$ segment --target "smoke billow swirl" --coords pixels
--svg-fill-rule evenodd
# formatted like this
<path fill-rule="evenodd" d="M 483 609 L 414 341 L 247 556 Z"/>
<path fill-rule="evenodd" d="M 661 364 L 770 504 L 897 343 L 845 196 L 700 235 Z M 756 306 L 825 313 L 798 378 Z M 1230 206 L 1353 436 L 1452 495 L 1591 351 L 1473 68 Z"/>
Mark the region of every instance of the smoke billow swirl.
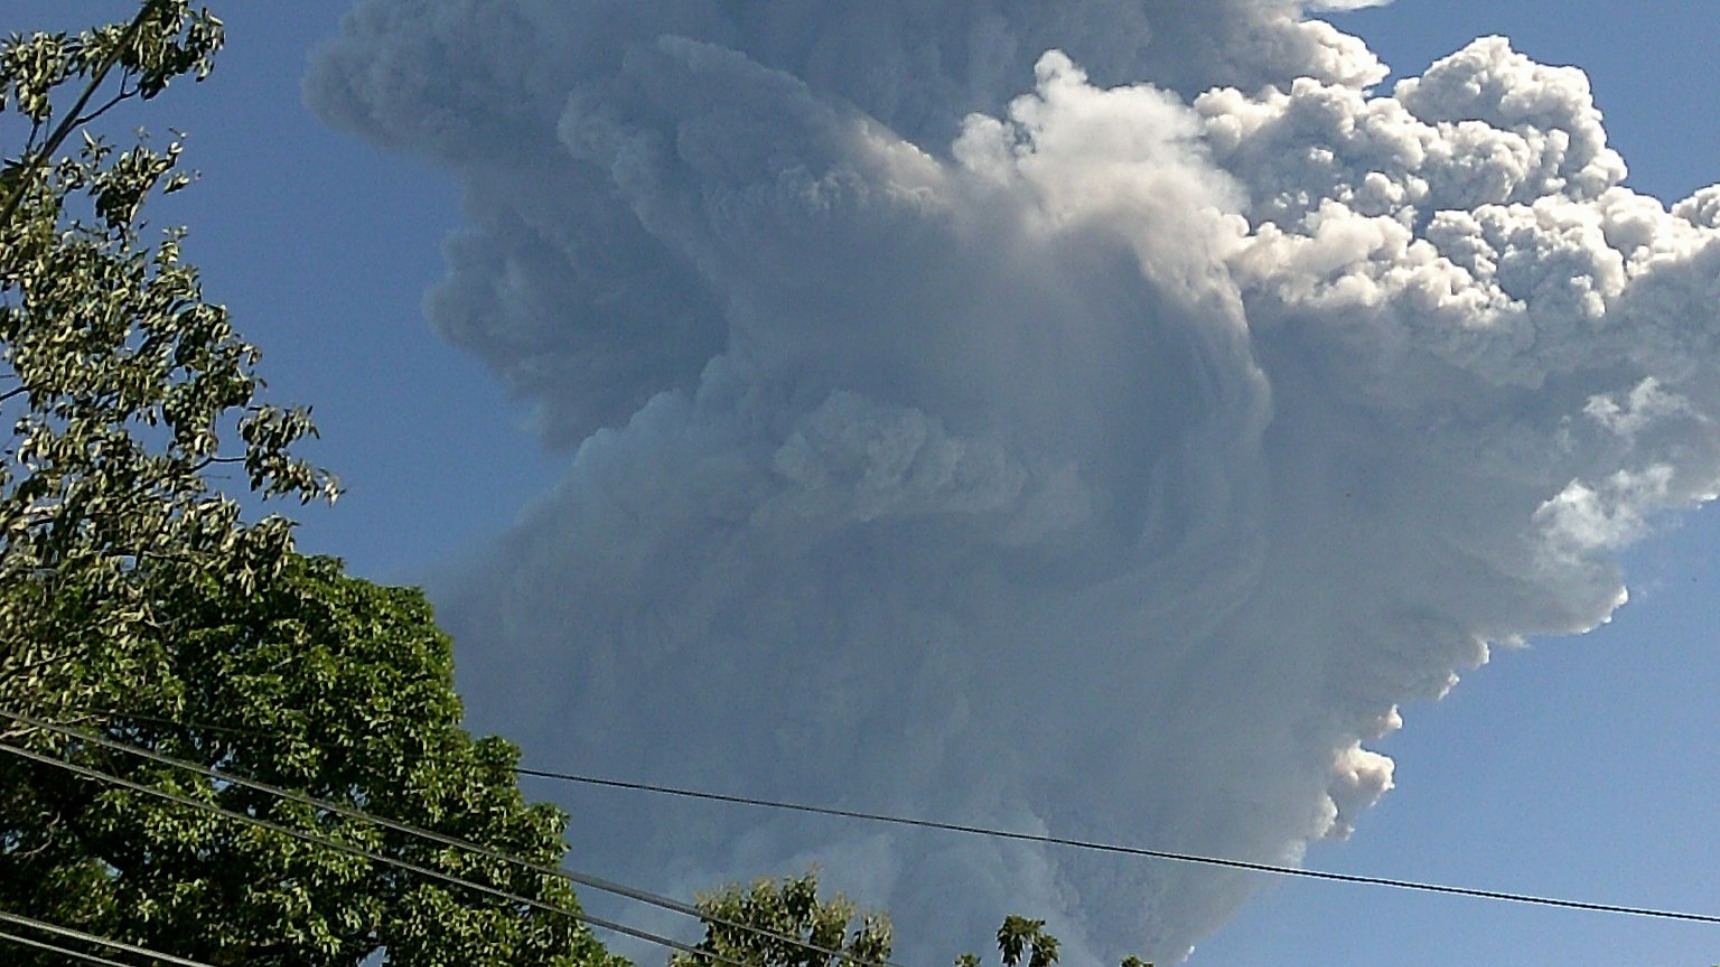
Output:
<path fill-rule="evenodd" d="M 1487 37 L 1383 93 L 1384 68 L 1363 45 L 1286 0 L 410 0 L 365 0 L 312 67 L 306 98 L 325 120 L 392 148 L 439 159 L 463 179 L 470 225 L 447 243 L 449 274 L 427 301 L 433 324 L 536 405 L 546 441 L 575 448 L 564 480 L 440 595 L 472 706 L 544 759 L 600 772 L 1270 862 L 1296 862 L 1312 842 L 1342 835 L 1391 784 L 1392 763 L 1364 746 L 1398 726 L 1401 703 L 1436 699 L 1495 645 L 1593 627 L 1625 599 L 1615 555 L 1667 513 L 1710 500 L 1720 482 L 1720 188 L 1668 206 L 1627 189 L 1580 70 L 1542 66 Z M 1224 921 L 1255 884 L 1231 870 L 1094 860 L 1030 846 L 651 803 L 581 847 L 593 867 L 675 891 L 824 861 L 827 878 L 894 912 L 909 955 L 934 960 L 980 944 L 1004 911 L 1047 916 L 1076 964 L 1129 952 L 1173 962 Z"/>

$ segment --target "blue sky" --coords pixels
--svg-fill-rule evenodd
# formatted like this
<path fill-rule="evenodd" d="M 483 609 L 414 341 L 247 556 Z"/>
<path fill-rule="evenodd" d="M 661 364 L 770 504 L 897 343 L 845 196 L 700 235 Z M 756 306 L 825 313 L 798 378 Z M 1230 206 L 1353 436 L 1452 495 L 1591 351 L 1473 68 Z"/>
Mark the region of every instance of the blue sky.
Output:
<path fill-rule="evenodd" d="M 396 582 L 424 582 L 498 533 L 559 476 L 569 454 L 545 452 L 529 429 L 529 416 L 475 360 L 441 343 L 424 325 L 419 299 L 441 274 L 440 239 L 460 222 L 458 190 L 450 179 L 417 160 L 382 154 L 319 125 L 300 104 L 298 86 L 308 49 L 333 32 L 344 2 L 228 5 L 229 46 L 208 83 L 171 92 L 152 108 L 150 125 L 185 129 L 202 184 L 154 217 L 191 225 L 190 258 L 203 267 L 208 295 L 231 306 L 241 331 L 265 349 L 264 370 L 278 399 L 313 403 L 325 440 L 313 451 L 350 489 L 334 512 L 309 512 L 300 535 L 306 549 L 340 555 L 361 575 Z M 1406 707 L 1407 727 L 1380 745 L 1397 760 L 1396 789 L 1362 819 L 1351 842 L 1314 847 L 1308 864 L 1323 869 L 1700 912 L 1720 913 L 1720 833 L 1712 819 L 1720 780 L 1720 648 L 1716 648 L 1719 518 L 1711 509 L 1667 526 L 1627 557 L 1633 600 L 1601 631 L 1497 654 L 1439 704 Z M 1671 201 L 1720 178 L 1720 65 L 1711 54 L 1720 35 L 1720 6 L 1692 0 L 1631 6 L 1597 2 L 1405 0 L 1332 19 L 1362 36 L 1401 74 L 1412 74 L 1479 34 L 1501 33 L 1541 62 L 1582 66 L 1590 75 L 1611 139 L 1632 167 L 1629 185 Z M 1302 881 L 1270 887 L 1193 957 L 1193 964 L 1498 965 L 1569 961 L 1595 965 L 1704 965 L 1720 958 L 1720 929 Z M 66 18 L 64 4 L 17 0 L 0 25 L 9 30 Z M 125 10 L 126 3 L 86 3 L 78 16 Z"/>

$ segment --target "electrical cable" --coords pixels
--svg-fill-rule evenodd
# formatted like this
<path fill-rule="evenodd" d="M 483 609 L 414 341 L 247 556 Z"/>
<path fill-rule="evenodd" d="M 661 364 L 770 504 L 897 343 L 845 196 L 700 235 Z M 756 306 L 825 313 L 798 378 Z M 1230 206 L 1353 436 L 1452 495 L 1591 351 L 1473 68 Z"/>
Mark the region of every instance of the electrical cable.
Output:
<path fill-rule="evenodd" d="M 785 801 L 710 792 L 686 788 L 516 766 L 514 773 L 527 777 L 698 800 L 910 827 L 1113 854 L 1220 867 L 1272 875 L 1556 908 L 1720 925 L 1720 915 L 1567 899 L 1542 895 L 1457 886 L 1386 877 L 1342 873 L 1131 846 L 1041 834 L 1031 834 L 965 824 Z M 203 727 L 236 734 L 261 735 L 253 730 L 181 722 L 108 710 L 106 714 L 127 715 L 137 720 L 189 727 Z"/>
<path fill-rule="evenodd" d="M 97 770 L 0 741 L 0 751 L 25 759 L 60 768 L 92 780 L 117 786 L 210 813 L 223 816 L 308 843 L 332 849 L 421 876 L 441 881 L 502 900 L 570 918 L 582 923 L 737 967 L 752 967 L 741 961 L 637 928 L 514 893 L 307 831 L 293 828 Z M 174 962 L 191 967 L 209 967 L 186 961 Z"/>
<path fill-rule="evenodd" d="M 1529 894 L 1473 888 L 1366 875 L 1350 874 L 1114 844 L 1041 834 L 1030 834 L 956 823 L 732 795 L 521 767 L 514 770 L 519 775 L 602 787 L 912 827 L 1100 852 L 1211 866 L 1292 877 L 1577 910 L 1720 925 L 1720 915 L 1575 900 Z"/>
<path fill-rule="evenodd" d="M 178 967 L 214 967 L 206 963 L 150 950 L 146 948 L 13 914 L 0 912 L 0 922 L 23 926 L 43 932 L 141 956 Z M 0 938 L 30 946 L 68 954 L 95 963 L 114 964 L 118 962 L 55 947 L 42 942 L 10 934 L 0 933 Z M 120 963 L 119 967 L 129 967 Z"/>
<path fill-rule="evenodd" d="M 126 743 L 0 708 L 0 715 L 26 725 L 200 775 L 216 781 L 236 785 L 352 819 L 368 822 L 389 830 L 509 863 L 524 869 L 718 924 L 828 957 L 842 959 L 857 967 L 903 967 L 888 961 L 873 961 L 855 958 L 845 952 L 721 916 L 704 913 L 695 906 L 615 882 L 514 856 L 489 846 L 387 818 L 366 811 L 229 773 Z"/>
<path fill-rule="evenodd" d="M 70 958 L 77 961 L 109 967 L 134 967 L 134 966 L 117 961 L 9 933 L 0 930 L 0 941 L 32 948 Z"/>

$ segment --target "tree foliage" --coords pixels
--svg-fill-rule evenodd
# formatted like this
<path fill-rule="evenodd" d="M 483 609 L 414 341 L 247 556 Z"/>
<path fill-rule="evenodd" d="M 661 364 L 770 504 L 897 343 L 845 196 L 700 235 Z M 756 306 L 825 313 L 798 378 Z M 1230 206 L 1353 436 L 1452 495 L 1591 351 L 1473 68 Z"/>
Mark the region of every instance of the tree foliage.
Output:
<path fill-rule="evenodd" d="M 845 967 L 886 964 L 891 956 L 891 932 L 888 917 L 881 913 L 859 914 L 857 906 L 839 894 L 828 900 L 819 899 L 816 871 L 779 881 L 761 880 L 748 889 L 733 884 L 697 898 L 706 933 L 695 954 L 677 954 L 670 959 L 670 967 L 728 967 L 737 963 L 753 967 Z M 1059 961 L 1059 940 L 1044 929 L 1045 921 L 1010 914 L 1003 919 L 995 938 L 1003 967 L 1043 967 L 1053 967 Z M 982 958 L 969 952 L 955 957 L 955 967 L 981 967 Z M 1132 955 L 1121 962 L 1121 967 L 1153 967 Z"/>
<path fill-rule="evenodd" d="M 114 708 L 81 716 L 107 737 L 468 840 L 535 863 L 554 866 L 562 857 L 565 816 L 546 805 L 526 805 L 514 782 L 515 749 L 498 739 L 475 741 L 458 727 L 462 710 L 452 688 L 451 649 L 418 591 L 377 586 L 342 574 L 337 560 L 292 557 L 277 578 L 244 595 L 219 580 L 182 568 L 154 606 L 172 622 L 140 634 L 138 680 L 149 684 Z M 391 964 L 564 965 L 604 963 L 603 952 L 573 918 L 498 900 L 222 817 L 88 780 L 47 765 L 0 757 L 0 908 L 216 964 L 351 965 L 386 947 Z M 58 756 L 115 775 L 486 884 L 556 907 L 577 910 L 573 891 L 559 878 L 389 831 L 78 741 L 46 741 Z"/>
<path fill-rule="evenodd" d="M 245 591 L 276 574 L 291 549 L 290 524 L 278 515 L 246 523 L 236 500 L 212 488 L 208 471 L 221 464 L 242 467 L 251 488 L 267 496 L 333 500 L 336 482 L 289 451 L 314 430 L 307 412 L 262 403 L 254 348 L 238 337 L 223 306 L 204 301 L 196 269 L 181 260 L 182 231 L 168 230 L 149 240 L 139 216 L 146 199 L 185 186 L 178 140 L 158 149 L 142 139 L 121 151 L 89 124 L 122 102 L 153 98 L 178 76 L 206 74 L 222 38 L 220 21 L 177 0 L 147 0 L 131 22 L 67 34 L 13 35 L 0 46 L 0 131 L 23 136 L 19 151 L 9 149 L 0 176 L 0 417 L 10 431 L 0 450 L 0 702 L 84 703 L 119 680 L 101 660 L 123 661 L 135 630 L 162 621 L 142 573 L 162 561 L 201 569 Z"/>
<path fill-rule="evenodd" d="M 840 894 L 828 900 L 819 899 L 816 872 L 809 872 L 802 877 L 758 881 L 748 889 L 734 884 L 699 896 L 696 902 L 707 931 L 697 954 L 680 953 L 671 958 L 671 967 L 725 967 L 736 962 L 754 967 L 838 967 L 855 964 L 878 964 L 890 958 L 891 934 L 889 919 L 881 914 L 860 914 L 856 906 Z"/>
<path fill-rule="evenodd" d="M 181 258 L 182 231 L 147 232 L 145 202 L 188 185 L 178 139 L 157 148 L 143 134 L 122 148 L 94 129 L 118 105 L 151 100 L 178 78 L 206 76 L 223 35 L 219 19 L 180 0 L 141 0 L 133 20 L 72 34 L 12 35 L 0 45 L 0 312 L 0 553 L 0 746 L 43 753 L 108 774 L 482 883 L 561 911 L 577 909 L 565 880 L 133 757 L 19 721 L 75 722 L 85 734 L 114 739 L 462 838 L 544 866 L 560 861 L 566 817 L 548 806 L 526 804 L 514 783 L 515 749 L 497 739 L 474 740 L 460 729 L 449 644 L 416 591 L 381 588 L 344 575 L 338 561 L 297 556 L 287 518 L 246 519 L 238 499 L 215 485 L 217 472 L 235 472 L 261 497 L 332 501 L 336 482 L 292 452 L 314 430 L 307 412 L 264 402 L 255 349 L 237 335 L 223 306 L 204 300 L 197 271 Z M 0 909 L 216 964 L 353 965 L 383 949 L 393 965 L 603 965 L 611 959 L 573 917 L 479 893 L 8 754 L 0 754 Z M 0 955 L 5 964 L 59 963 L 16 947 Z"/>

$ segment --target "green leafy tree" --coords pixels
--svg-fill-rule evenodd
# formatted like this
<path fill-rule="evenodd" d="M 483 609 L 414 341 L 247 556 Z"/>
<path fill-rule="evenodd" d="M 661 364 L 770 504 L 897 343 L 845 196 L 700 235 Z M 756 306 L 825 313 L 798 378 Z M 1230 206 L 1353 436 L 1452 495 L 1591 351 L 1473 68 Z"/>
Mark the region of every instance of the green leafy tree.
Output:
<path fill-rule="evenodd" d="M 504 890 L 538 906 L 505 900 L 5 753 L 0 755 L 0 909 L 216 964 L 354 965 L 384 949 L 388 963 L 408 965 L 606 965 L 611 959 L 571 915 L 575 898 L 563 880 L 34 728 L 19 717 L 78 725 L 81 730 L 425 827 L 546 866 L 560 859 L 565 816 L 522 799 L 514 780 L 515 749 L 496 739 L 476 741 L 460 729 L 449 646 L 417 592 L 379 587 L 344 575 L 337 561 L 298 557 L 284 516 L 247 520 L 237 499 L 215 486 L 214 473 L 237 471 L 262 498 L 333 500 L 335 481 L 291 452 L 313 429 L 307 412 L 264 403 L 255 350 L 232 329 L 225 307 L 204 300 L 196 270 L 181 259 L 182 231 L 145 232 L 144 203 L 188 184 L 177 140 L 157 148 L 141 135 L 122 149 L 94 128 L 115 106 L 154 99 L 175 79 L 206 76 L 222 38 L 220 20 L 179 0 L 142 0 L 133 20 L 72 34 L 13 35 L 0 43 L 0 136 L 9 138 L 0 167 L 0 421 L 10 433 L 0 444 L 0 742 Z M 60 962 L 17 947 L 0 962 L 30 966 Z"/>
<path fill-rule="evenodd" d="M 1032 920 L 1016 915 L 1007 915 L 996 936 L 1001 957 L 1005 967 L 1018 967 L 1024 954 L 1029 955 L 1028 967 L 1052 967 L 1059 959 L 1059 943 L 1055 937 L 1044 931 L 1044 920 Z"/>
<path fill-rule="evenodd" d="M 1059 940 L 1044 930 L 1045 921 L 1008 914 L 997 932 L 996 939 L 1002 964 L 1006 967 L 1019 967 L 1025 955 L 1029 967 L 1053 967 L 1059 960 Z M 955 962 L 958 967 L 980 967 L 981 961 L 978 956 L 970 953 L 958 956 Z M 1121 961 L 1121 967 L 1154 967 L 1131 954 Z"/>
<path fill-rule="evenodd" d="M 251 488 L 265 496 L 333 500 L 336 482 L 289 452 L 313 428 L 306 411 L 268 405 L 258 399 L 257 350 L 236 336 L 224 307 L 203 300 L 197 270 L 181 261 L 182 232 L 170 229 L 147 241 L 139 214 L 148 197 L 187 185 L 177 140 L 159 149 L 142 140 L 122 150 L 91 129 L 91 122 L 122 102 L 154 98 L 177 76 L 206 74 L 221 39 L 220 21 L 179 1 L 148 0 L 132 21 L 72 34 L 15 35 L 0 43 L 0 128 L 24 137 L 0 165 L 0 419 L 11 433 L 0 445 L 0 702 L 46 711 L 55 702 L 71 707 L 127 690 L 134 634 L 161 619 L 144 573 L 164 562 L 199 568 L 245 591 L 276 575 L 291 549 L 290 523 L 277 515 L 246 523 L 236 500 L 213 489 L 207 472 L 221 464 L 242 467 Z"/>
<path fill-rule="evenodd" d="M 859 914 L 857 906 L 840 895 L 828 900 L 820 900 L 815 871 L 803 876 L 757 882 L 749 889 L 733 884 L 700 896 L 697 903 L 707 933 L 696 954 L 679 953 L 670 958 L 670 967 L 731 967 L 736 963 L 754 967 L 841 967 L 852 964 L 885 965 L 891 955 L 891 927 L 887 916 L 881 913 Z M 1053 967 L 1059 960 L 1059 940 L 1044 929 L 1046 921 L 1008 915 L 995 935 L 1003 967 L 1044 967 Z M 955 957 L 955 967 L 981 967 L 981 958 L 969 952 Z M 1121 967 L 1153 967 L 1131 955 L 1121 962 Z"/>
<path fill-rule="evenodd" d="M 891 954 L 891 930 L 888 918 L 880 914 L 861 914 L 855 904 L 840 895 L 827 900 L 819 899 L 816 872 L 811 871 L 800 877 L 758 881 L 748 889 L 734 884 L 699 896 L 696 903 L 707 932 L 696 954 L 678 953 L 671 958 L 670 967 L 727 967 L 736 962 L 753 967 L 839 967 L 850 964 L 881 964 Z"/>
<path fill-rule="evenodd" d="M 193 569 L 173 568 L 177 580 L 157 584 L 155 609 L 172 620 L 140 634 L 138 679 L 149 684 L 116 709 L 82 716 L 88 727 L 107 737 L 478 843 L 540 865 L 555 866 L 564 851 L 565 817 L 551 807 L 525 803 L 513 778 L 517 750 L 496 738 L 475 741 L 460 728 L 461 707 L 452 687 L 451 647 L 416 590 L 380 587 L 345 575 L 333 559 L 290 557 L 279 575 L 248 595 Z M 389 963 L 419 965 L 608 965 L 610 959 L 579 923 L 566 915 L 518 905 L 212 814 L 80 777 L 51 766 L 0 755 L 0 909 L 216 964 L 352 965 L 385 948 Z M 101 771 L 488 885 L 558 908 L 577 910 L 574 892 L 559 878 L 314 809 L 79 741 L 47 742 L 57 755 Z"/>
<path fill-rule="evenodd" d="M 1004 967 L 1020 967 L 1023 956 L 1027 956 L 1029 967 L 1053 967 L 1059 959 L 1059 940 L 1044 930 L 1045 921 L 1030 919 L 1016 915 L 1007 915 L 996 933 L 996 941 Z M 981 959 L 973 953 L 964 953 L 955 959 L 956 967 L 981 967 Z"/>

